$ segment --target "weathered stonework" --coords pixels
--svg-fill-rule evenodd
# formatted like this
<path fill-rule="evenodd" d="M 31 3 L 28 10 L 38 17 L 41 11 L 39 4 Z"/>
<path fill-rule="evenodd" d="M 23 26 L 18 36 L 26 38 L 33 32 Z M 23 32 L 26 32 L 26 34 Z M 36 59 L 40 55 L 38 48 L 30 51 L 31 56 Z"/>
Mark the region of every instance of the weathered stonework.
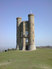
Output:
<path fill-rule="evenodd" d="M 17 42 L 16 47 L 16 49 L 23 50 L 36 50 L 34 38 L 35 37 L 34 34 L 34 15 L 33 14 L 29 14 L 28 17 L 28 21 L 22 21 L 22 19 L 20 17 L 16 18 L 17 22 L 17 33 L 16 34 L 17 38 L 16 36 L 17 39 L 16 44 Z"/>

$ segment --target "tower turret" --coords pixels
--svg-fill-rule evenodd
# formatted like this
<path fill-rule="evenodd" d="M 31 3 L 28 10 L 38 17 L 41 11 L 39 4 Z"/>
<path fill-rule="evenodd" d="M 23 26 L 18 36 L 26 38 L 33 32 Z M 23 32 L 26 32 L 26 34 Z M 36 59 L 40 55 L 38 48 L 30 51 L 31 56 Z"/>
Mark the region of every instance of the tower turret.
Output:
<path fill-rule="evenodd" d="M 18 17 L 16 18 L 17 22 L 17 26 L 16 24 L 17 28 L 16 26 L 17 30 L 17 34 L 16 32 L 17 39 L 16 40 L 17 46 L 16 44 L 16 49 L 19 49 L 20 45 L 20 26 L 22 19 L 21 17 Z"/>
<path fill-rule="evenodd" d="M 29 14 L 28 16 L 29 26 L 29 49 L 32 50 L 36 50 L 34 37 L 35 37 L 34 32 L 34 15 L 33 14 Z"/>

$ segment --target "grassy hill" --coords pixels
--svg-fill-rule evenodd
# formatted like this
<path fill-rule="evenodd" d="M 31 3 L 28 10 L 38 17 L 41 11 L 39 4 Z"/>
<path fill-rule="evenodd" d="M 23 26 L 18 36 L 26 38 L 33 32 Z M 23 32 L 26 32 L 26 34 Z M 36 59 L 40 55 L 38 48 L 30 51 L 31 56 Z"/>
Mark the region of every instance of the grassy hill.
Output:
<path fill-rule="evenodd" d="M 52 49 L 44 48 L 39 48 L 35 51 L 16 51 L 18 50 L 5 52 L 0 53 L 0 69 L 52 69 Z"/>

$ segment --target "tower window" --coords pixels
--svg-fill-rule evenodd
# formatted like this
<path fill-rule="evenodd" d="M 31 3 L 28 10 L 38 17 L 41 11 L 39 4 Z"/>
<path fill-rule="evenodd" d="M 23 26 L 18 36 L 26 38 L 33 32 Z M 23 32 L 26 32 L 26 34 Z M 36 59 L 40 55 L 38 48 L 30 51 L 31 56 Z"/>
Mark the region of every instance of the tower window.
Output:
<path fill-rule="evenodd" d="M 26 38 L 26 42 L 28 43 L 28 38 Z"/>
<path fill-rule="evenodd" d="M 25 34 L 28 35 L 28 31 L 27 30 Z"/>

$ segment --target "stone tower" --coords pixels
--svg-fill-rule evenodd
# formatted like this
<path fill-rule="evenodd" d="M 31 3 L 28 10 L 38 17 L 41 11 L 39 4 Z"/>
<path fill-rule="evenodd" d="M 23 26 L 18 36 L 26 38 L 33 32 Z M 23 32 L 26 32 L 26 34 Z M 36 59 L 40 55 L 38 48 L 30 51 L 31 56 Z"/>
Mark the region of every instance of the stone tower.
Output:
<path fill-rule="evenodd" d="M 17 24 L 17 29 L 16 33 L 17 32 L 16 34 L 17 38 L 16 36 L 16 41 L 17 45 L 16 43 L 16 49 L 23 50 L 36 50 L 35 43 L 34 37 L 35 39 L 34 32 L 34 15 L 33 14 L 29 14 L 28 17 L 28 21 L 22 21 L 22 18 L 18 17 L 16 18 L 17 22 L 16 26 Z"/>

